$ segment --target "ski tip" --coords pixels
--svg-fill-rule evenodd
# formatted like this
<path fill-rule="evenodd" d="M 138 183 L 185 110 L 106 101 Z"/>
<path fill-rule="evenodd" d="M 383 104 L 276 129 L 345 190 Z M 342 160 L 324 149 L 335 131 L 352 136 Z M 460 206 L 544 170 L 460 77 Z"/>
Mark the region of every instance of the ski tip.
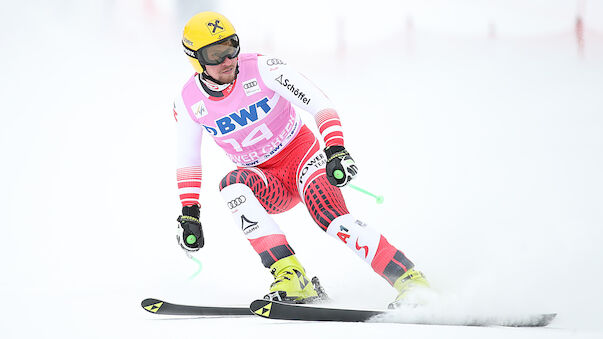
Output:
<path fill-rule="evenodd" d="M 272 305 L 272 301 L 261 299 L 255 299 L 250 305 L 250 309 L 253 314 L 266 318 L 270 318 L 270 313 Z"/>
<path fill-rule="evenodd" d="M 144 299 L 141 303 L 141 306 L 147 311 L 151 313 L 157 313 L 160 309 L 163 306 L 164 302 L 158 299 L 150 298 L 146 298 L 148 299 Z"/>

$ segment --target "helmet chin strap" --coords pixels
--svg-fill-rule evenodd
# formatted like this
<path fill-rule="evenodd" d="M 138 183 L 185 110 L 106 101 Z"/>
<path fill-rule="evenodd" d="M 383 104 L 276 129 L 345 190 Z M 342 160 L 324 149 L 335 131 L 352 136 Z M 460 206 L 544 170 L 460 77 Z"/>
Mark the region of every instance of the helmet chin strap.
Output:
<path fill-rule="evenodd" d="M 210 81 L 218 85 L 225 85 L 227 84 L 220 81 L 219 81 L 208 74 L 207 73 L 205 66 L 204 68 L 204 72 L 202 73 L 201 74 L 202 79 Z M 239 72 L 239 67 L 238 62 L 236 68 L 235 72 L 235 76 L 232 82 L 229 83 L 231 83 L 235 81 Z M 206 65 L 201 65 L 204 66 Z"/>

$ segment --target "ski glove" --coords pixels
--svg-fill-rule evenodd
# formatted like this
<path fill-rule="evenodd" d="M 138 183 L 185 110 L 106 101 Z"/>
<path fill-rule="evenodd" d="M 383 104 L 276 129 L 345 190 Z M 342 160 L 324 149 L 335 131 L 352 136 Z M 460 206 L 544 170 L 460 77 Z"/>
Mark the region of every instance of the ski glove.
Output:
<path fill-rule="evenodd" d="M 199 220 L 200 213 L 198 204 L 191 206 L 184 206 L 182 209 L 182 215 L 178 217 L 178 228 L 177 239 L 181 247 L 185 250 L 191 252 L 197 251 L 204 246 L 204 238 L 201 224 Z"/>
<path fill-rule="evenodd" d="M 327 158 L 326 173 L 328 181 L 334 186 L 341 187 L 345 186 L 357 173 L 357 166 L 347 150 L 342 146 L 330 146 L 325 148 L 324 152 L 325 152 Z"/>

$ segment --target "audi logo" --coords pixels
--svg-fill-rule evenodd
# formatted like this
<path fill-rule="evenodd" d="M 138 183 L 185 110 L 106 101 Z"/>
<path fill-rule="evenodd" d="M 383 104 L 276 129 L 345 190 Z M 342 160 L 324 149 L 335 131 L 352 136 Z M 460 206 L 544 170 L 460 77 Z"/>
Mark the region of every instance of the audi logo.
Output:
<path fill-rule="evenodd" d="M 245 202 L 246 202 L 246 200 L 245 196 L 242 195 L 232 200 L 227 203 L 229 209 L 232 209 L 241 205 Z"/>
<path fill-rule="evenodd" d="M 282 60 L 274 58 L 272 59 L 268 59 L 267 61 L 267 65 L 269 66 L 273 66 L 281 64 L 283 65 L 285 64 Z"/>
<path fill-rule="evenodd" d="M 257 86 L 257 81 L 252 81 L 248 83 L 245 83 L 243 87 L 245 88 L 243 89 L 247 89 Z"/>

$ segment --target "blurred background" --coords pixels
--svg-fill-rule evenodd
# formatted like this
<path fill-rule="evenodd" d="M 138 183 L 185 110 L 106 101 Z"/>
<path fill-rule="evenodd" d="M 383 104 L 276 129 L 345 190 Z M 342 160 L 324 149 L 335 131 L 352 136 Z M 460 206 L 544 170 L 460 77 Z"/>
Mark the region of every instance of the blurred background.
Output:
<path fill-rule="evenodd" d="M 0 2 L 0 150 L 2 154 L 0 172 L 0 299 L 0 331 L 12 339 L 58 332 L 71 337 L 90 335 L 89 328 L 97 325 L 99 338 L 113 332 L 96 322 L 111 323 L 125 333 L 144 333 L 131 319 L 141 318 L 139 301 L 148 296 L 189 304 L 243 304 L 266 293 L 272 278 L 230 217 L 217 189 L 220 179 L 234 167 L 208 137 L 203 144 L 202 220 L 207 246 L 197 254 L 204 267 L 197 278 L 188 278 L 197 269 L 175 242 L 176 218 L 181 211 L 175 181 L 175 132 L 172 111 L 173 98 L 193 72 L 181 49 L 181 32 L 187 20 L 199 11 L 214 10 L 226 15 L 236 27 L 244 51 L 280 56 L 317 84 L 335 103 L 342 119 L 347 147 L 359 165 L 357 185 L 386 197 L 383 206 L 352 189 L 343 190 L 351 214 L 377 228 L 421 268 L 448 302 L 476 309 L 559 312 L 558 327 L 574 330 L 602 330 L 597 313 L 601 305 L 603 202 L 603 2 L 592 0 L 469 0 L 327 1 L 280 2 L 272 1 L 112 0 L 48 1 L 25 0 Z M 382 308 L 396 296 L 392 289 L 349 251 L 317 228 L 302 205 L 276 218 L 310 275 L 318 275 L 329 293 L 342 305 Z M 42 330 L 27 328 L 32 319 L 42 322 Z M 303 115 L 308 125 L 316 131 L 312 118 Z"/>

